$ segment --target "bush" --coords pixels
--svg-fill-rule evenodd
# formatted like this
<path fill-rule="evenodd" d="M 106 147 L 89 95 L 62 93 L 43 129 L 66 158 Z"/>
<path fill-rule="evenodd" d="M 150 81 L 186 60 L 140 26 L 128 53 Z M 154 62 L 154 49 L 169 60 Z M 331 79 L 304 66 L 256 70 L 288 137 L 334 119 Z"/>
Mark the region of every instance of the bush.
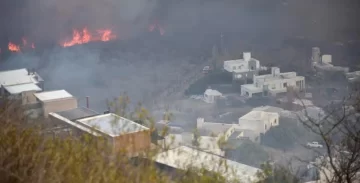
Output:
<path fill-rule="evenodd" d="M 90 182 L 94 183 L 101 182 L 144 182 L 148 183 L 175 182 L 225 182 L 223 177 L 217 173 L 213 173 L 207 172 L 201 169 L 190 169 L 186 171 L 175 172 L 180 176 L 173 177 L 169 174 L 164 173 L 155 162 L 151 161 L 152 156 L 161 149 L 155 148 L 144 153 L 138 156 L 149 161 L 141 161 L 136 164 L 124 151 L 116 152 L 111 150 L 105 139 L 88 135 L 74 136 L 70 136 L 63 138 L 46 135 L 42 133 L 44 129 L 40 126 L 29 126 L 25 118 L 21 117 L 23 112 L 19 106 L 4 105 L 0 107 L 0 122 L 1 126 L 0 131 L 0 182 L 5 183 L 9 182 L 13 183 L 20 182 Z"/>

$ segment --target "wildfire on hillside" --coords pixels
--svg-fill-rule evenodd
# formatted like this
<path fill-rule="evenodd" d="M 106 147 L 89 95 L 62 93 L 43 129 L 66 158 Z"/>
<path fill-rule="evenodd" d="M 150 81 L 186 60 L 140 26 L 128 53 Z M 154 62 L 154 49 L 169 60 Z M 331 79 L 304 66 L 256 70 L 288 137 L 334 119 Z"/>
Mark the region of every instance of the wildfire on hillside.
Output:
<path fill-rule="evenodd" d="M 14 52 L 20 52 L 20 46 L 15 44 L 11 42 L 10 43 L 9 41 L 8 46 L 9 51 Z"/>
<path fill-rule="evenodd" d="M 110 29 L 99 29 L 95 31 L 91 31 L 86 27 L 82 29 L 73 29 L 72 36 L 64 39 L 60 42 L 60 46 L 64 47 L 68 47 L 76 45 L 83 44 L 96 41 L 102 41 L 104 42 L 117 39 L 119 37 Z M 8 45 L 8 50 L 12 52 L 21 52 L 22 50 L 32 48 L 30 49 L 35 49 L 35 44 L 31 42 L 29 42 L 24 36 L 21 41 L 23 43 L 17 44 L 14 42 L 9 41 Z M 160 35 L 164 35 L 165 31 L 162 26 L 155 21 L 155 23 L 149 25 L 148 30 L 149 32 L 158 31 L 159 31 Z M 0 52 L 1 54 L 1 49 Z"/>
<path fill-rule="evenodd" d="M 148 30 L 150 32 L 154 32 L 152 31 L 158 30 L 160 34 L 160 35 L 164 35 L 165 33 L 165 31 L 161 25 L 157 23 L 157 21 L 154 23 L 149 25 Z"/>
<path fill-rule="evenodd" d="M 29 46 L 27 39 L 23 37 L 22 40 L 22 44 L 16 44 L 13 42 L 9 42 L 8 45 L 8 50 L 12 52 L 21 52 L 22 49 L 25 49 L 30 48 L 35 49 L 35 44 L 33 43 L 29 44 L 31 45 Z"/>
<path fill-rule="evenodd" d="M 62 43 L 60 44 L 64 47 L 68 47 L 80 44 L 82 44 L 94 41 L 104 41 L 104 42 L 116 39 L 117 37 L 110 29 L 98 30 L 94 33 L 92 33 L 86 28 L 84 28 L 81 30 L 74 29 L 73 32 L 72 38 L 67 41 L 65 41 Z"/>

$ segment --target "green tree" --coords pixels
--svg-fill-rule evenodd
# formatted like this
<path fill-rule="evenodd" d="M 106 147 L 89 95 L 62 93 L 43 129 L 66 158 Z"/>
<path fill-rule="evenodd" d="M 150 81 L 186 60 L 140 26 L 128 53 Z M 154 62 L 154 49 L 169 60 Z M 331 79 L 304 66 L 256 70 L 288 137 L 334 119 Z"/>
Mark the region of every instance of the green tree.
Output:
<path fill-rule="evenodd" d="M 57 137 L 53 138 L 43 133 L 44 128 L 36 126 L 31 126 L 23 115 L 22 107 L 19 105 L 9 105 L 5 102 L 0 102 L 0 164 L 0 182 L 6 183 L 39 182 L 85 182 L 96 183 L 105 182 L 112 183 L 133 182 L 146 183 L 189 182 L 205 183 L 206 182 L 224 182 L 224 177 L 215 171 L 215 173 L 189 168 L 187 170 L 176 172 L 178 176 L 172 177 L 165 171 L 161 171 L 152 160 L 153 156 L 160 149 L 149 149 L 148 152 L 138 156 L 138 161 L 134 162 L 134 158 L 128 158 L 123 151 L 115 152 L 112 148 L 113 143 L 109 142 L 107 138 L 99 137 L 86 134 L 75 136 L 70 135 L 64 138 Z"/>
<path fill-rule="evenodd" d="M 261 181 L 257 182 L 260 183 L 296 183 L 300 182 L 298 178 L 295 176 L 286 168 L 278 166 L 276 166 L 268 161 L 262 164 L 261 164 L 260 168 L 261 168 L 263 172 L 260 173 L 259 171 L 258 176 Z"/>
<path fill-rule="evenodd" d="M 192 144 L 194 147 L 199 147 L 200 145 L 200 136 L 199 132 L 197 128 L 195 128 L 193 133 Z"/>
<path fill-rule="evenodd" d="M 211 60 L 212 58 L 213 67 L 214 69 L 218 69 L 218 62 L 220 54 L 219 55 L 219 50 L 215 44 L 212 48 L 212 56 Z"/>

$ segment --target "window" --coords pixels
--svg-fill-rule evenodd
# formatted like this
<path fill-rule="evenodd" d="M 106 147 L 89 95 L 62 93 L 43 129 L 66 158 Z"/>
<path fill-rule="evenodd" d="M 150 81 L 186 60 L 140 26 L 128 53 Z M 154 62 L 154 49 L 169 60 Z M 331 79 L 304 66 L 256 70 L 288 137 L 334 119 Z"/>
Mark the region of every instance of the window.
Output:
<path fill-rule="evenodd" d="M 265 130 L 267 130 L 267 125 L 265 123 Z"/>
<path fill-rule="evenodd" d="M 271 87 L 272 89 L 276 89 L 276 88 L 275 84 L 272 84 Z"/>
<path fill-rule="evenodd" d="M 250 70 L 251 68 L 251 70 L 255 70 L 253 66 L 251 66 Z"/>
<path fill-rule="evenodd" d="M 275 119 L 274 122 L 274 124 L 277 124 L 277 119 Z"/>
<path fill-rule="evenodd" d="M 236 66 L 233 66 L 233 70 L 236 70 Z"/>
<path fill-rule="evenodd" d="M 286 88 L 287 87 L 287 83 L 283 83 L 283 87 Z"/>

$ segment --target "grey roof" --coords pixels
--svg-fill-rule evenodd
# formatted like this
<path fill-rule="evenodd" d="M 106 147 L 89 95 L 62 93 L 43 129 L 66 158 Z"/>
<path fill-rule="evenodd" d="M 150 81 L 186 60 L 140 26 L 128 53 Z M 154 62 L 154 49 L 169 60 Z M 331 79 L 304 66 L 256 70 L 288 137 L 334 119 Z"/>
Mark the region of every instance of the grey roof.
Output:
<path fill-rule="evenodd" d="M 34 94 L 36 98 L 43 102 L 45 101 L 49 101 L 63 99 L 72 98 L 73 96 L 65 90 L 57 90 L 53 91 L 49 91 L 37 93 Z"/>
<path fill-rule="evenodd" d="M 120 136 L 120 135 L 128 133 L 132 133 L 140 131 L 149 130 L 149 128 L 148 128 L 128 119 L 122 117 L 112 113 L 107 114 L 99 115 L 96 116 L 80 119 L 76 121 L 80 123 L 87 127 L 92 128 L 104 134 L 108 135 L 112 137 Z"/>
<path fill-rule="evenodd" d="M 234 131 L 229 137 L 229 139 L 237 139 L 237 138 L 241 133 L 241 131 Z"/>
<path fill-rule="evenodd" d="M 72 121 L 83 118 L 85 118 L 93 116 L 100 114 L 90 109 L 84 107 L 80 107 L 78 108 L 72 109 L 64 111 L 59 112 L 55 112 L 59 115 Z"/>
<path fill-rule="evenodd" d="M 83 131 L 93 135 L 96 136 L 101 136 L 101 134 L 96 132 L 97 131 L 90 129 L 92 128 L 88 128 L 82 125 L 72 121 L 59 115 L 56 113 L 49 113 L 49 115 L 61 120 L 63 122 L 67 123 L 67 124 L 75 127 Z"/>
<path fill-rule="evenodd" d="M 237 130 L 232 133 L 232 135 L 230 135 L 229 140 L 234 140 L 239 138 L 237 138 L 242 132 L 244 136 L 245 137 L 249 137 L 247 138 L 253 139 L 259 135 L 255 132 L 251 130 L 243 129 L 241 130 Z"/>
<path fill-rule="evenodd" d="M 194 168 L 203 168 L 209 171 L 215 171 L 219 173 L 225 177 L 228 181 L 232 181 L 235 179 L 239 179 L 245 183 L 258 181 L 258 177 L 257 174 L 263 170 L 243 164 L 223 158 L 219 156 L 202 151 L 185 146 L 179 146 L 179 147 L 166 151 L 160 153 L 155 156 L 154 159 L 157 163 L 163 164 L 174 168 L 183 170 L 189 168 L 190 166 Z"/>
<path fill-rule="evenodd" d="M 42 89 L 35 84 L 33 83 L 28 83 L 24 84 L 14 85 L 8 86 L 4 86 L 4 87 L 6 90 L 7 91 L 11 94 L 17 94 L 27 91 L 42 91 Z"/>
<path fill-rule="evenodd" d="M 260 111 L 269 112 L 273 112 L 278 113 L 284 111 L 284 109 L 278 107 L 270 106 L 259 106 L 261 107 L 257 107 L 252 110 Z"/>
<path fill-rule="evenodd" d="M 10 70 L 4 71 L 0 71 L 0 86 L 6 86 L 17 85 L 21 84 L 32 83 L 36 84 L 40 82 L 38 81 L 43 81 L 42 79 L 37 73 L 33 72 L 29 73 L 27 69 L 23 68 L 23 69 Z"/>

